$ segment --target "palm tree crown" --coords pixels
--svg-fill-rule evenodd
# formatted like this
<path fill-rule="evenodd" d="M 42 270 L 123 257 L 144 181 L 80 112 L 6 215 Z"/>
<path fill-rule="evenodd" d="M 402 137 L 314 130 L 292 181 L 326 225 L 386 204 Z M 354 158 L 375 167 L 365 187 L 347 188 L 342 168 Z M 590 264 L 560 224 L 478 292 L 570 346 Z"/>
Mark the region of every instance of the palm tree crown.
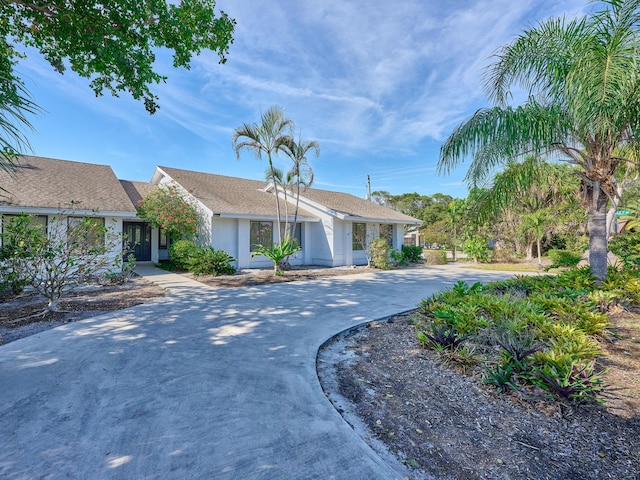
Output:
<path fill-rule="evenodd" d="M 273 156 L 284 150 L 286 145 L 292 142 L 293 121 L 285 117 L 282 109 L 277 106 L 273 106 L 261 115 L 261 124 L 244 124 L 235 130 L 232 139 L 232 145 L 239 160 L 241 150 L 247 149 L 253 152 L 257 159 L 261 159 L 263 154 L 267 155 L 269 165 L 267 171 L 274 173 Z M 281 219 L 278 184 L 274 181 L 275 196 L 278 226 L 277 231 L 278 239 L 280 243 L 280 229 Z M 275 180 L 271 174 L 271 180 Z"/>

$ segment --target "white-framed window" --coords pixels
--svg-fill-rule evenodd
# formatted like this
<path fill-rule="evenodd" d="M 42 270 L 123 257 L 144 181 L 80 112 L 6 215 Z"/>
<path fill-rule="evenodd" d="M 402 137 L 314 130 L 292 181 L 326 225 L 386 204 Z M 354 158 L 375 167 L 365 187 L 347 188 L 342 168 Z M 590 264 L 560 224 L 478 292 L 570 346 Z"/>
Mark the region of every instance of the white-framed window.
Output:
<path fill-rule="evenodd" d="M 41 228 L 44 233 L 48 232 L 47 231 L 48 223 L 48 219 L 47 215 L 34 215 L 30 214 L 26 216 L 30 225 Z M 8 233 L 5 228 L 12 220 L 21 215 L 15 214 L 2 214 L 2 229 L 3 235 L 2 239 L 5 244 L 11 243 Z"/>
<path fill-rule="evenodd" d="M 271 248 L 273 241 L 273 222 L 269 221 L 250 221 L 250 252 L 256 251 L 259 247 L 257 246 L 260 245 L 266 248 Z"/>
<path fill-rule="evenodd" d="M 352 223 L 352 250 L 357 251 L 365 250 L 366 244 L 366 223 Z"/>

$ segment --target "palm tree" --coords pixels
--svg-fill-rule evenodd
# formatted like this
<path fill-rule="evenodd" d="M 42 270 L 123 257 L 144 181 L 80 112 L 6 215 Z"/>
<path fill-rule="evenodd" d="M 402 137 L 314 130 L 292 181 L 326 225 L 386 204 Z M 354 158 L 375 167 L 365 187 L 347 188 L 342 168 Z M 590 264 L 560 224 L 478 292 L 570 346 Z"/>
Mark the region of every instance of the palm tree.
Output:
<path fill-rule="evenodd" d="M 240 156 L 240 151 L 245 148 L 253 152 L 257 159 L 261 159 L 263 154 L 267 155 L 269 165 L 268 172 L 274 172 L 273 156 L 284 149 L 287 144 L 291 143 L 292 139 L 291 133 L 294 125 L 292 120 L 285 117 L 282 109 L 277 106 L 272 106 L 265 113 L 261 114 L 261 124 L 245 124 L 235 129 L 232 141 L 238 160 Z M 278 183 L 274 181 L 277 221 L 277 232 L 278 244 L 281 240 L 280 230 L 281 218 Z M 242 137 L 246 140 L 239 141 Z"/>
<path fill-rule="evenodd" d="M 453 260 L 455 263 L 457 260 L 458 227 L 462 219 L 462 215 L 465 209 L 465 201 L 461 199 L 455 199 L 448 204 L 446 214 L 446 223 L 447 227 L 451 228 L 451 240 Z"/>
<path fill-rule="evenodd" d="M 542 268 L 541 252 L 542 250 L 542 240 L 546 232 L 549 221 L 545 211 L 541 210 L 524 215 L 521 227 L 522 232 L 526 234 L 530 234 L 534 237 L 537 249 L 538 261 L 539 268 Z"/>
<path fill-rule="evenodd" d="M 314 179 L 314 174 L 313 170 L 309 164 L 306 157 L 309 151 L 313 151 L 317 157 L 320 152 L 320 144 L 316 141 L 305 141 L 300 136 L 297 142 L 293 140 L 285 146 L 284 153 L 292 160 L 293 164 L 287 175 L 288 183 L 296 187 L 296 200 L 294 218 L 293 222 L 291 226 L 290 236 L 293 237 L 296 228 L 299 205 L 299 199 L 300 191 L 310 187 L 313 183 Z"/>
<path fill-rule="evenodd" d="M 593 273 L 600 282 L 607 272 L 607 241 L 606 222 L 607 204 L 617 195 L 615 173 L 621 165 L 633 163 L 630 157 L 613 155 L 617 146 L 636 151 L 640 148 L 640 78 L 638 67 L 640 60 L 640 0 L 604 0 L 602 9 L 579 19 L 568 20 L 564 18 L 550 19 L 524 32 L 511 43 L 499 50 L 484 79 L 485 88 L 495 107 L 481 109 L 457 127 L 440 149 L 439 172 L 449 172 L 469 156 L 473 157 L 466 179 L 472 184 L 485 178 L 495 169 L 509 160 L 531 154 L 554 154 L 578 166 L 583 202 L 588 209 L 590 244 L 589 262 Z M 512 87 L 524 88 L 530 95 L 525 103 L 514 108 L 508 104 Z"/>

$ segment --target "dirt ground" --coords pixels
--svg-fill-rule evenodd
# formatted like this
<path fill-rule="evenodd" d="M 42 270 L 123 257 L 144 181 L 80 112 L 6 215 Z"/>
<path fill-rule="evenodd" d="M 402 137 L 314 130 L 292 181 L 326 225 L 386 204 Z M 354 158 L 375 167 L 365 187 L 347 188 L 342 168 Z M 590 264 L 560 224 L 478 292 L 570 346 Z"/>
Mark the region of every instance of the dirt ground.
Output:
<path fill-rule="evenodd" d="M 465 373 L 455 369 L 445 358 L 420 346 L 415 335 L 415 327 L 403 315 L 344 334 L 325 346 L 318 357 L 319 376 L 328 397 L 345 418 L 364 439 L 383 454 L 388 450 L 412 470 L 411 479 L 576 479 L 640 479 L 640 314 L 624 312 L 613 317 L 613 323 L 620 338 L 603 346 L 607 354 L 600 365 L 609 369 L 604 381 L 611 386 L 604 405 L 572 405 L 540 398 L 536 401 L 526 400 L 517 394 L 503 395 L 481 380 L 481 373 L 470 370 Z"/>
<path fill-rule="evenodd" d="M 28 289 L 22 294 L 15 297 L 6 298 L 0 298 L 0 345 L 70 322 L 79 320 L 111 311 L 118 310 L 149 302 L 165 295 L 165 290 L 140 278 L 135 278 L 130 282 L 120 285 L 101 285 L 93 284 L 80 287 L 63 298 L 60 303 L 60 312 L 50 312 L 43 316 L 35 316 L 43 311 L 47 304 L 45 298 Z"/>

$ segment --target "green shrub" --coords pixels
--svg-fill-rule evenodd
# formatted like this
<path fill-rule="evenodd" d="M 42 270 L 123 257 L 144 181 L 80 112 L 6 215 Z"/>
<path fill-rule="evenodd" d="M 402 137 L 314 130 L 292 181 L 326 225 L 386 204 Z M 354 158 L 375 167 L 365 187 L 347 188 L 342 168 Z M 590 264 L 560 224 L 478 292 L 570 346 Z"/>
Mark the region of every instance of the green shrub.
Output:
<path fill-rule="evenodd" d="M 230 263 L 236 260 L 223 250 L 216 250 L 210 246 L 205 247 L 197 247 L 194 255 L 188 260 L 187 265 L 189 271 L 195 275 L 233 275 L 235 272 L 235 267 Z"/>
<path fill-rule="evenodd" d="M 414 245 L 402 245 L 401 249 L 404 254 L 406 260 L 411 263 L 418 263 L 423 261 L 422 255 L 423 247 Z"/>
<path fill-rule="evenodd" d="M 189 240 L 179 240 L 172 243 L 169 250 L 169 253 L 171 260 L 177 268 L 184 270 L 188 270 L 191 259 L 195 256 L 198 248 L 195 243 Z"/>
<path fill-rule="evenodd" d="M 581 259 L 581 255 L 575 253 L 567 250 L 552 249 L 548 251 L 548 255 L 553 265 L 561 266 L 566 267 L 574 267 L 579 263 Z"/>
<path fill-rule="evenodd" d="M 444 265 L 448 263 L 446 251 L 442 250 L 425 250 L 423 254 L 425 261 L 426 265 Z"/>
<path fill-rule="evenodd" d="M 24 288 L 28 283 L 27 279 L 22 276 L 18 273 L 5 266 L 0 265 L 0 297 L 4 297 L 8 296 L 17 295 L 23 292 Z"/>
<path fill-rule="evenodd" d="M 564 271 L 557 275 L 556 279 L 559 286 L 576 290 L 592 290 L 595 286 L 595 278 L 592 274 L 589 266 L 586 266 L 578 268 L 574 268 Z"/>
<path fill-rule="evenodd" d="M 369 252 L 371 259 L 371 263 L 375 268 L 384 269 L 389 269 L 391 266 L 389 259 L 391 251 L 391 247 L 387 243 L 386 239 L 381 238 L 377 238 L 372 240 L 369 245 Z"/>
<path fill-rule="evenodd" d="M 603 353 L 599 341 L 609 335 L 610 323 L 606 313 L 610 307 L 623 302 L 638 302 L 640 298 L 640 279 L 635 270 L 625 269 L 621 270 L 611 269 L 601 287 L 596 286 L 588 267 L 569 269 L 558 275 L 521 276 L 485 287 L 480 284 L 471 286 L 459 281 L 448 291 L 439 292 L 421 301 L 416 312 L 426 323 L 416 322 L 416 335 L 422 344 L 431 348 L 443 349 L 461 339 L 471 349 L 482 353 L 475 358 L 483 364 L 485 382 L 494 385 L 501 391 L 536 385 L 561 398 L 576 400 L 594 400 L 604 387 L 600 378 L 602 373 L 594 370 L 594 360 Z M 451 355 L 447 360 L 458 361 Z"/>
<path fill-rule="evenodd" d="M 560 361 L 549 360 L 547 363 L 535 369 L 535 374 L 532 378 L 532 382 L 564 399 L 570 399 L 578 401 L 590 400 L 594 400 L 599 392 L 603 390 L 603 385 L 602 376 L 605 371 L 595 372 L 595 362 L 591 362 L 584 364 L 568 360 Z"/>
<path fill-rule="evenodd" d="M 490 258 L 490 254 L 487 242 L 484 238 L 478 236 L 474 236 L 467 239 L 463 244 L 463 251 L 475 261 L 473 262 L 481 263 L 485 263 L 489 262 Z"/>
<path fill-rule="evenodd" d="M 620 235 L 617 235 L 609 241 L 609 249 L 620 258 L 625 268 L 640 269 L 640 232 L 633 233 L 628 233 Z"/>
<path fill-rule="evenodd" d="M 403 251 L 392 249 L 390 253 L 390 256 L 395 266 L 406 266 L 410 263 L 407 260 Z"/>

